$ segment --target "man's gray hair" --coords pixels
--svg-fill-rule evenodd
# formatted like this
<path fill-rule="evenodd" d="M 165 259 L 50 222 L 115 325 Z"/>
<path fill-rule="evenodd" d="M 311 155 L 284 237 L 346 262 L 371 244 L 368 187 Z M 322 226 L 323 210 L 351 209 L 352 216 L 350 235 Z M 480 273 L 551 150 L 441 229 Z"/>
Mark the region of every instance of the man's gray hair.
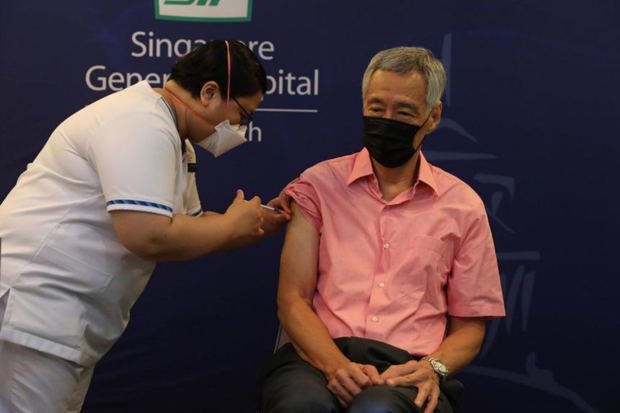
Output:
<path fill-rule="evenodd" d="M 362 85 L 363 98 L 365 99 L 371 77 L 377 70 L 381 70 L 398 73 L 403 75 L 415 72 L 419 73 L 424 76 L 426 83 L 426 95 L 425 100 L 426 106 L 429 111 L 438 103 L 439 103 L 444 90 L 447 78 L 444 68 L 440 60 L 436 59 L 431 51 L 425 48 L 419 47 L 397 47 L 390 49 L 384 50 L 376 54 L 370 62 L 364 74 Z"/>

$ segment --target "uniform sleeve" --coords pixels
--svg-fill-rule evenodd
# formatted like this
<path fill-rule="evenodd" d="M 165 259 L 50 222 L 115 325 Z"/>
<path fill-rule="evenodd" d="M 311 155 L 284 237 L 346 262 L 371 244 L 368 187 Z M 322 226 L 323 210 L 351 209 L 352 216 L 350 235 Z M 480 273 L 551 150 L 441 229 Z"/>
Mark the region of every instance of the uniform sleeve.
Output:
<path fill-rule="evenodd" d="M 177 167 L 180 151 L 181 140 L 170 131 L 156 114 L 137 114 L 133 113 L 109 122 L 92 138 L 90 149 L 91 160 L 99 177 L 109 213 L 115 210 L 133 210 L 171 216 L 173 211 Z"/>
<path fill-rule="evenodd" d="M 301 177 L 291 183 L 285 190 L 285 196 L 294 199 L 299 206 L 304 217 L 319 233 L 322 226 L 322 218 L 319 197 L 314 185 L 311 181 L 311 177 L 304 173 Z"/>
<path fill-rule="evenodd" d="M 488 317 L 493 318 L 505 316 L 504 304 L 495 250 L 488 219 L 481 200 L 480 205 L 476 211 L 475 215 L 457 252 L 454 261 L 451 275 L 448 282 L 448 311 L 450 315 L 460 317 Z"/>

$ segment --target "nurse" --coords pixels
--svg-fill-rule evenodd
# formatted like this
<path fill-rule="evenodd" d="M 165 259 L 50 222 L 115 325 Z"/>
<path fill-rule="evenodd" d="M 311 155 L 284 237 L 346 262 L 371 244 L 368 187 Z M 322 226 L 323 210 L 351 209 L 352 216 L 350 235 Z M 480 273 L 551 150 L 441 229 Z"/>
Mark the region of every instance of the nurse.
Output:
<path fill-rule="evenodd" d="M 240 42 L 216 40 L 202 45 L 178 60 L 164 89 L 154 89 L 145 81 L 93 103 L 61 123 L 0 206 L 0 236 L 2 243 L 0 286 L 0 412 L 80 412 L 96 364 L 122 334 L 128 322 L 131 308 L 145 287 L 157 261 L 193 259 L 212 252 L 238 249 L 277 231 L 289 217 L 261 208 L 258 196 L 244 203 L 244 193 L 239 190 L 225 213 L 202 212 L 194 177 L 196 158 L 192 143 L 204 148 L 217 157 L 245 142 L 244 132 L 265 92 L 267 83 L 265 71 L 253 53 Z M 280 207 L 276 198 L 268 206 Z"/>

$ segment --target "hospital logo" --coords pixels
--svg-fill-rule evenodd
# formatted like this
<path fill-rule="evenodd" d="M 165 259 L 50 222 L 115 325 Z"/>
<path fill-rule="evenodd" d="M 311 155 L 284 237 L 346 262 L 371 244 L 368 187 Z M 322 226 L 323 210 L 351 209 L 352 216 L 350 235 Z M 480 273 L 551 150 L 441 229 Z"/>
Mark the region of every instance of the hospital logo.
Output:
<path fill-rule="evenodd" d="M 245 22 L 251 20 L 252 0 L 155 0 L 155 19 L 168 20 L 195 21 L 228 22 Z"/>

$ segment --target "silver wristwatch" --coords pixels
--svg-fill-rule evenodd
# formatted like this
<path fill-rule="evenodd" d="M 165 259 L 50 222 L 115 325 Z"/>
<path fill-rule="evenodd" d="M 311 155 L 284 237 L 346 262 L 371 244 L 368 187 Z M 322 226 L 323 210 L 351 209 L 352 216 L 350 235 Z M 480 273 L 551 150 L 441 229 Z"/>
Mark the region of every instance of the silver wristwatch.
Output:
<path fill-rule="evenodd" d="M 441 385 L 448 379 L 449 375 L 449 371 L 443 363 L 437 359 L 427 356 L 421 359 L 428 361 L 432 367 L 439 377 L 440 382 L 439 384 Z"/>

